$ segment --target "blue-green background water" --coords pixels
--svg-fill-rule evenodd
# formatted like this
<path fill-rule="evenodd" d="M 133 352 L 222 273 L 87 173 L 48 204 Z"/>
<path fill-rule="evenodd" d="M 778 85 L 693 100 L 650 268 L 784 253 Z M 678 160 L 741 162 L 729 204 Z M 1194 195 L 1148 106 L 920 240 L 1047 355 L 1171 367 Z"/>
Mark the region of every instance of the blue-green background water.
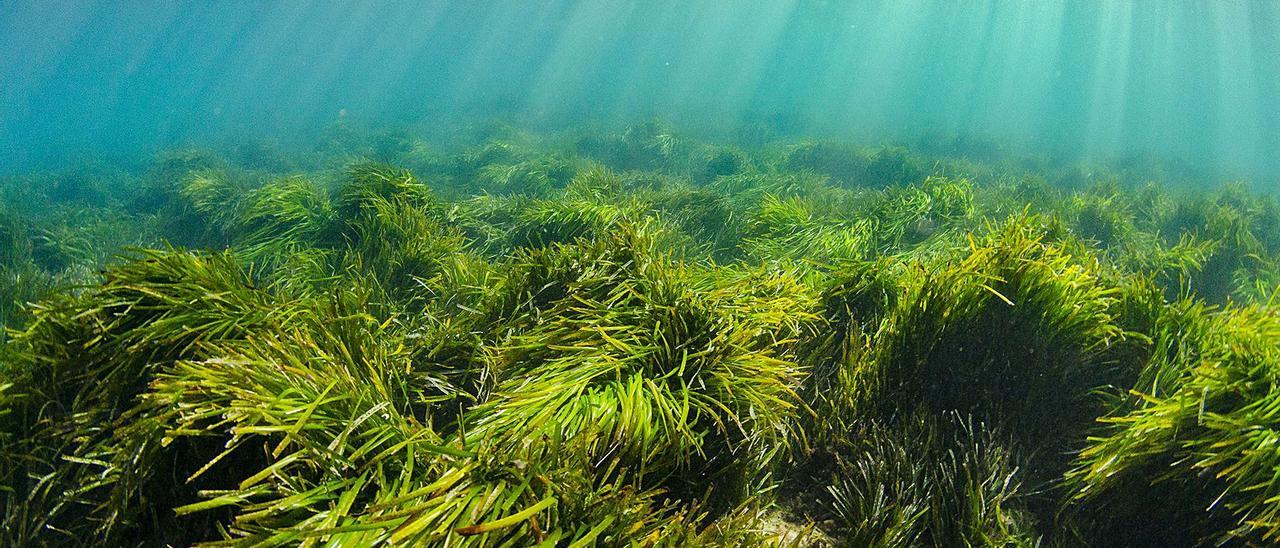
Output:
<path fill-rule="evenodd" d="M 542 126 L 565 127 L 654 117 L 724 135 L 769 132 L 844 136 L 875 142 L 932 133 L 984 136 L 1005 144 L 1086 161 L 1139 153 L 1265 184 L 1280 175 L 1280 2 L 1192 1 L 1106 2 L 1072 1 L 624 1 L 362 2 L 2 1 L 0 13 L 0 172 L 65 165 L 85 156 L 130 157 L 163 146 L 241 137 L 296 141 L 342 119 L 372 126 L 436 128 L 494 116 Z"/>

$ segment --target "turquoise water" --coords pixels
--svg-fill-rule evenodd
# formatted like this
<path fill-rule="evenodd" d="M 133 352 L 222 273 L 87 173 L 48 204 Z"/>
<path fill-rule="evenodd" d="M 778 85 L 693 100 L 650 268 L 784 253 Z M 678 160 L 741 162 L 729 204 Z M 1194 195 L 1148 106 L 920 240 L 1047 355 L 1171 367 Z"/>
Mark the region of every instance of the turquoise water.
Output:
<path fill-rule="evenodd" d="M 498 117 L 531 125 L 563 127 L 652 117 L 732 138 L 773 133 L 846 136 L 873 142 L 935 134 L 974 136 L 1069 159 L 1104 160 L 1136 155 L 1261 182 L 1275 181 L 1280 168 L 1280 4 L 1274 2 L 856 1 L 693 2 L 655 0 L 643 2 L 401 2 L 1 2 L 0 12 L 0 169 L 11 171 L 65 164 L 85 156 L 125 158 L 177 144 L 250 136 L 288 142 L 303 139 L 340 119 L 375 127 L 441 128 L 455 122 Z"/>

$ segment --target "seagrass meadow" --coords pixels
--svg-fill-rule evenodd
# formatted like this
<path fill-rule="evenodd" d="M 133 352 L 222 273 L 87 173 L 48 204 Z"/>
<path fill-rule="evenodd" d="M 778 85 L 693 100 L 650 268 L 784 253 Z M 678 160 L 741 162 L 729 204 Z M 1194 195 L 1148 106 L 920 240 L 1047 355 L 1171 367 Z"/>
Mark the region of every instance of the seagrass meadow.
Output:
<path fill-rule="evenodd" d="M 840 141 L 785 139 L 745 147 L 695 139 L 659 121 L 594 132 L 536 133 L 497 124 L 445 148 L 403 132 L 333 131 L 315 146 L 290 151 L 264 146 L 168 150 L 134 169 L 100 164 L 0 178 L 0 466 L 0 545 L 25 545 L 878 546 L 1270 545 L 1280 539 L 1280 202 L 1244 184 L 1190 186 L 1161 182 L 1159 169 L 1133 164 L 1083 168 L 954 138 L 867 147 Z"/>

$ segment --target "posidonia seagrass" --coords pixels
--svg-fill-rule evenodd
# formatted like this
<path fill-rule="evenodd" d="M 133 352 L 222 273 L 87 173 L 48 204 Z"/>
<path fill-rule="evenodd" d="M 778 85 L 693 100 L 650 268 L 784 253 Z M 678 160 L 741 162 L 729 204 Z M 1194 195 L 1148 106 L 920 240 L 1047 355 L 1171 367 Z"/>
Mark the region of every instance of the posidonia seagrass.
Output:
<path fill-rule="evenodd" d="M 1279 378 L 1280 207 L 1241 184 L 1199 193 L 1148 183 L 1140 173 L 1099 170 L 1085 186 L 1053 183 L 1078 178 L 1074 167 L 927 156 L 909 149 L 802 140 L 746 149 L 690 139 L 657 122 L 609 133 L 550 138 L 517 132 L 444 155 L 425 143 L 373 138 L 350 149 L 388 164 L 312 152 L 255 163 L 195 149 L 165 153 L 148 171 L 61 195 L 36 175 L 0 180 L 0 320 L 8 329 L 0 354 L 0 495 L 4 544 L 208 544 L 692 545 L 817 544 L 894 546 L 1272 543 L 1280 536 Z"/>

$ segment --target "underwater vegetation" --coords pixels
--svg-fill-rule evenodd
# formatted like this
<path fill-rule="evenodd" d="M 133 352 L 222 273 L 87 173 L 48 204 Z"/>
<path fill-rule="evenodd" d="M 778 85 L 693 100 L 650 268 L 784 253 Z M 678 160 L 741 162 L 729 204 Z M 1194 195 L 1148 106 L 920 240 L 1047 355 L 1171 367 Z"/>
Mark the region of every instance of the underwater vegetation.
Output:
<path fill-rule="evenodd" d="M 339 131 L 309 151 L 248 144 L 225 150 L 169 150 L 138 172 L 100 166 L 0 180 L 0 542 L 6 545 L 695 545 L 903 546 L 1268 545 L 1280 539 L 1280 204 L 1243 184 L 1193 189 L 1162 185 L 1125 170 L 1096 169 L 1082 182 L 1080 167 L 1002 158 L 999 149 L 958 140 L 913 148 L 818 141 L 774 142 L 751 148 L 703 142 L 654 121 L 591 135 L 540 136 L 509 129 L 446 148 L 398 131 L 364 136 Z"/>

